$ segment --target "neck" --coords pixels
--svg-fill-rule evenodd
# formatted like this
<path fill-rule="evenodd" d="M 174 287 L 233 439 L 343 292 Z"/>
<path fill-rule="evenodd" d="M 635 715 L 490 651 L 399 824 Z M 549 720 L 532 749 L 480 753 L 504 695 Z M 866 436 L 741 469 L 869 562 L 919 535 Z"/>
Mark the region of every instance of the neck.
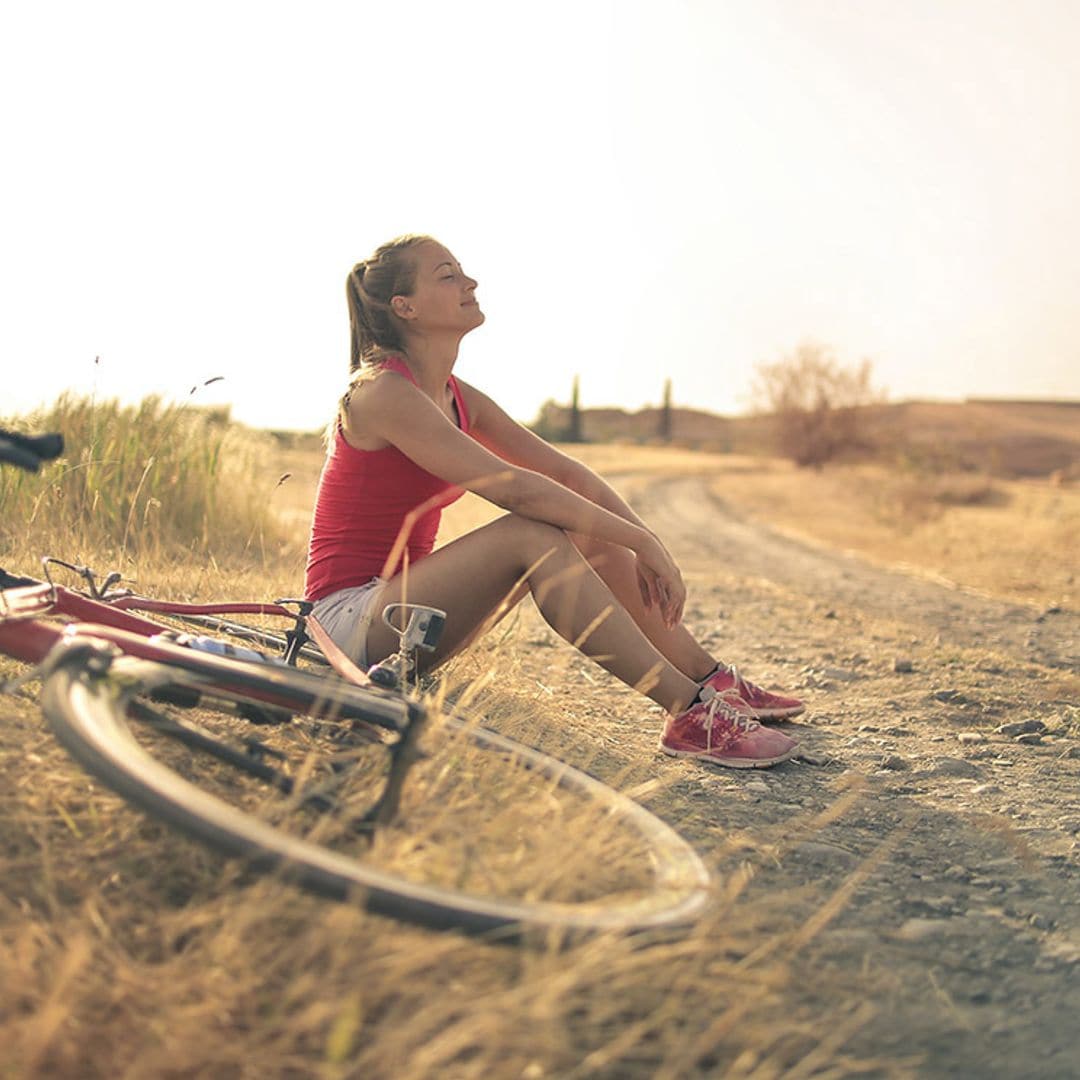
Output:
<path fill-rule="evenodd" d="M 406 359 L 409 367 L 420 386 L 432 396 L 443 389 L 448 382 L 457 358 L 461 337 L 457 336 L 452 337 L 429 335 L 408 335 L 405 342 Z"/>

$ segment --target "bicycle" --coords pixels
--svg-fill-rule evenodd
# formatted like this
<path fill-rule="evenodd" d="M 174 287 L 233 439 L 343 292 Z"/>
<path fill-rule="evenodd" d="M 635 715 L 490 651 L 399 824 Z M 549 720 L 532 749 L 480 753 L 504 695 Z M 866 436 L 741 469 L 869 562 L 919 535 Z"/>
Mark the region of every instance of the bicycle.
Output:
<path fill-rule="evenodd" d="M 604 930 L 635 932 L 687 928 L 705 908 L 711 887 L 709 874 L 693 847 L 651 812 L 585 771 L 453 712 L 444 711 L 409 685 L 418 650 L 434 648 L 443 613 L 417 605 L 389 605 L 382 617 L 399 634 L 400 650 L 369 674 L 356 668 L 334 645 L 304 602 L 194 604 L 154 600 L 122 587 L 119 573 L 100 579 L 90 569 L 47 557 L 43 580 L 0 572 L 0 653 L 32 666 L 3 687 L 12 691 L 39 679 L 41 707 L 56 737 L 76 762 L 128 802 L 194 838 L 259 870 L 278 873 L 310 890 L 415 923 L 515 940 L 535 931 L 555 931 L 567 938 Z M 0 460 L 24 467 L 61 452 L 56 443 L 0 434 Z M 608 867 L 589 857 L 574 830 L 585 830 L 621 854 Z M 575 841 L 570 851 L 547 852 L 542 875 L 538 844 L 557 826 Z M 281 619 L 287 629 L 273 632 L 235 619 L 239 614 Z M 60 567 L 80 577 L 82 591 L 58 585 L 51 576 Z M 526 880 L 509 896 L 499 884 L 511 869 Z M 446 794 L 453 776 L 466 794 L 455 802 Z M 483 828 L 496 827 L 485 848 Z M 191 623 L 214 636 L 188 632 Z M 424 782 L 405 786 L 420 770 Z M 647 885 L 634 877 L 647 868 Z"/>

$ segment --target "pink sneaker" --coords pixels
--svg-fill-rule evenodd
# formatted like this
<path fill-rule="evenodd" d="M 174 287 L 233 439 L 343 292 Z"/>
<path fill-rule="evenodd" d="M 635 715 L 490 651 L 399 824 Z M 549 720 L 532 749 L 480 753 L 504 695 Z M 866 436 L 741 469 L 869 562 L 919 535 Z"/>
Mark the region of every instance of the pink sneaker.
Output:
<path fill-rule="evenodd" d="M 738 700 L 732 701 L 707 685 L 702 692 L 703 700 L 692 705 L 677 716 L 668 718 L 660 742 L 660 749 L 669 756 L 698 758 L 714 764 L 738 768 L 764 768 L 788 759 L 793 755 L 798 745 L 797 741 L 777 731 L 764 728 L 747 713 L 740 711 Z"/>
<path fill-rule="evenodd" d="M 749 715 L 758 720 L 774 720 L 791 718 L 805 712 L 805 704 L 797 699 L 769 692 L 742 677 L 736 667 L 719 663 L 717 670 L 701 685 L 711 687 L 720 694 L 728 696 L 733 692 L 746 704 Z"/>

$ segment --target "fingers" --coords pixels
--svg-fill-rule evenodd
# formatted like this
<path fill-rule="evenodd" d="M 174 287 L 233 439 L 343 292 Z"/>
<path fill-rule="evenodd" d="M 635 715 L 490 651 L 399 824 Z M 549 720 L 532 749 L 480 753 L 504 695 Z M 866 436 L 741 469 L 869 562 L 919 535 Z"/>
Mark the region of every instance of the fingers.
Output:
<path fill-rule="evenodd" d="M 652 600 L 649 583 L 643 573 L 639 570 L 637 577 L 638 586 L 644 607 L 646 611 L 651 610 Z"/>

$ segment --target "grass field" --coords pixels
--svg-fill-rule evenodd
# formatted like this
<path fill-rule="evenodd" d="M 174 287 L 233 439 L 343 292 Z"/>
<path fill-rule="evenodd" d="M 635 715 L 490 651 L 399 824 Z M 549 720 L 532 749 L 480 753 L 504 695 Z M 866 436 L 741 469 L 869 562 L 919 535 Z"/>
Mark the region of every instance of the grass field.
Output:
<path fill-rule="evenodd" d="M 0 702 L 0 1077 L 515 1077 L 817 1077 L 918 1075 L 917 1057 L 850 1055 L 845 1043 L 869 1018 L 857 972 L 832 972 L 816 1007 L 787 1013 L 799 958 L 877 864 L 861 863 L 841 886 L 742 903 L 753 872 L 747 851 L 769 859 L 771 837 L 710 826 L 710 862 L 727 867 L 711 914 L 685 939 L 640 941 L 607 934 L 565 952 L 547 941 L 522 950 L 419 929 L 305 896 L 283 883 L 253 877 L 135 813 L 76 769 L 45 731 L 32 691 Z M 145 592 L 179 598 L 269 597 L 300 592 L 308 507 L 322 457 L 309 441 L 296 445 L 154 406 L 131 426 L 133 446 L 96 442 L 38 478 L 4 479 L 0 565 L 30 570 L 43 550 L 125 573 Z M 658 448 L 598 445 L 573 449 L 612 480 L 702 474 L 732 512 L 784 531 L 1010 599 L 1042 606 L 1074 606 L 1080 493 L 1068 484 L 915 474 L 861 465 L 805 474 L 773 460 Z M 554 653 L 545 686 L 523 667 L 525 652 L 547 646 L 523 617 L 457 662 L 448 676 L 493 721 L 599 772 L 612 782 L 659 798 L 685 774 L 657 771 L 654 753 L 628 754 L 618 725 L 567 725 L 570 687 L 596 679 L 567 652 Z M 848 811 L 858 794 L 849 780 L 835 783 L 829 807 L 800 819 L 799 836 L 812 836 Z M 470 496 L 446 514 L 444 538 L 488 519 L 491 508 Z M 604 864 L 608 851 L 587 825 L 567 839 L 578 862 Z M 164 447 L 181 428 L 200 446 L 164 462 Z M 90 416 L 83 432 L 119 431 L 121 415 Z M 581 695 L 578 713 L 604 708 L 605 697 Z M 220 453 L 205 453 L 207 433 L 216 433 Z M 513 821 L 507 817 L 506 848 L 512 850 Z M 19 666 L 3 660 L 5 678 Z"/>

